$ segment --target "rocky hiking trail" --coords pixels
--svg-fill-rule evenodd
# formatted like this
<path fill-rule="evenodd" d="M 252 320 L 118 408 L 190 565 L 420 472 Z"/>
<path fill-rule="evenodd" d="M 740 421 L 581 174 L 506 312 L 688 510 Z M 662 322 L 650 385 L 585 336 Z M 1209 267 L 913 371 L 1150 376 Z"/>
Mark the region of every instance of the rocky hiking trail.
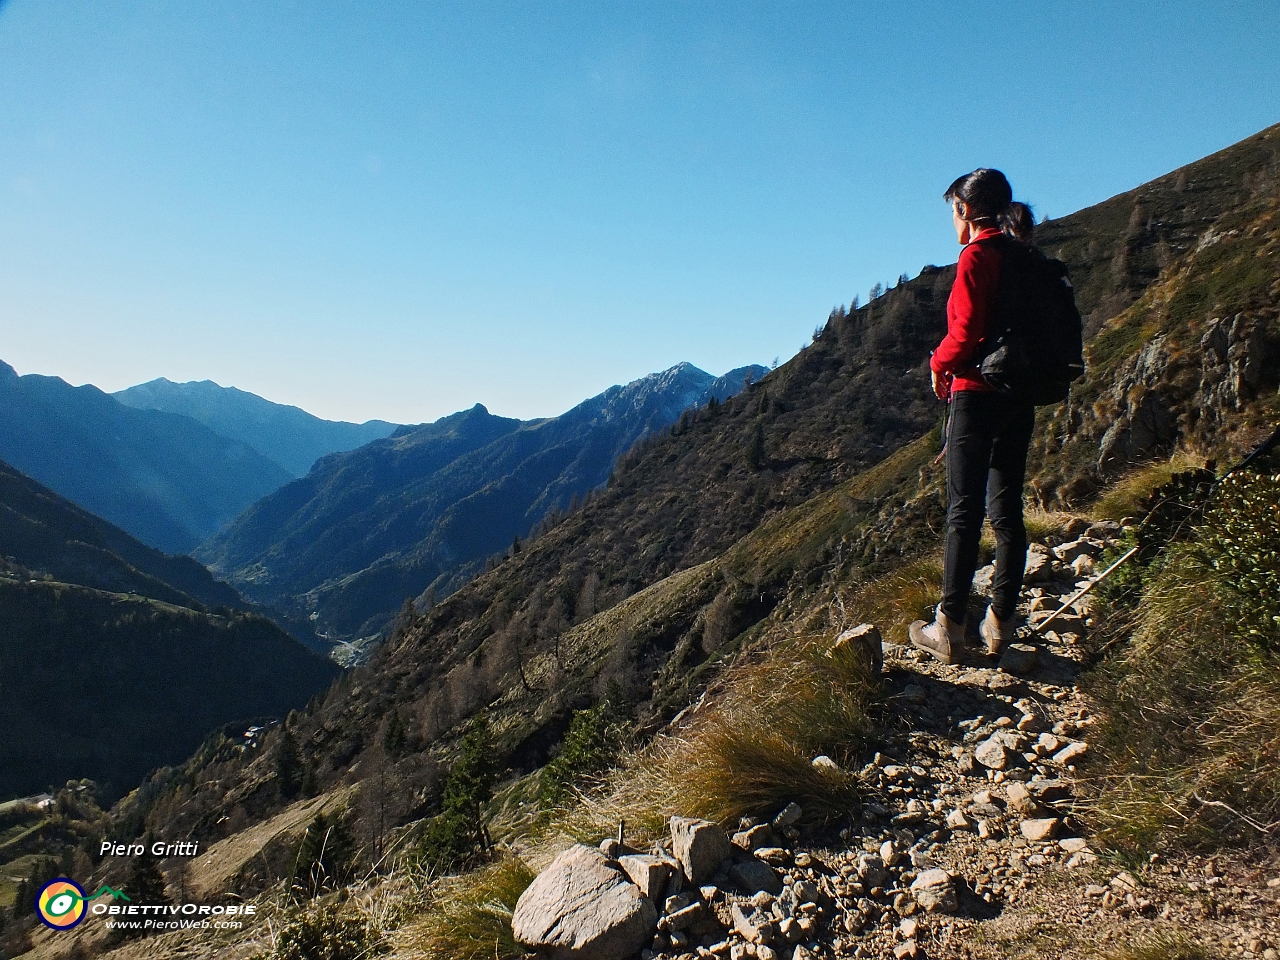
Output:
<path fill-rule="evenodd" d="M 1094 610 L 1087 595 L 1043 631 L 1035 630 L 1092 576 L 1104 550 L 1119 546 L 1119 524 L 1076 522 L 1066 528 L 1067 542 L 1031 544 L 1023 594 L 1027 624 L 1000 663 L 981 652 L 975 635 L 962 663 L 948 666 L 913 648 L 882 643 L 879 630 L 867 624 L 844 633 L 840 640 L 863 644 L 882 669 L 893 725 L 872 759 L 857 773 L 868 798 L 833 844 L 831 835 L 806 837 L 802 810 L 793 802 L 767 823 L 745 818 L 732 835 L 706 821 L 672 818 L 669 835 L 644 852 L 627 849 L 624 836 L 607 838 L 597 848 L 575 845 L 556 858 L 521 897 L 512 922 L 517 939 L 541 956 L 602 960 L 640 955 L 643 960 L 688 960 L 695 957 L 771 960 L 852 957 L 932 958 L 1097 957 L 1123 945 L 1180 941 L 1200 945 L 1204 956 L 1280 960 L 1280 862 L 1187 856 L 1126 864 L 1093 846 L 1082 810 L 1094 785 L 1084 778 L 1097 708 L 1077 685 Z M 974 589 L 987 590 L 992 570 L 980 570 Z M 838 769 L 830 758 L 817 757 L 813 764 Z"/>

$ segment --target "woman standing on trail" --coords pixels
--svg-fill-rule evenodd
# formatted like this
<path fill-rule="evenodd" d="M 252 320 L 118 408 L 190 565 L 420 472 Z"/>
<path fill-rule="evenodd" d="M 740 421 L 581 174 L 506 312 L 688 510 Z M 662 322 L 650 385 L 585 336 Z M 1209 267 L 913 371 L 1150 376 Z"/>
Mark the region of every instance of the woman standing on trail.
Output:
<path fill-rule="evenodd" d="M 988 325 L 995 311 L 1006 245 L 1012 241 L 1030 243 L 1034 220 L 1028 206 L 1012 201 L 1012 189 L 999 170 L 979 169 L 954 181 L 943 197 L 952 207 L 954 225 L 962 250 L 947 308 L 948 332 L 930 358 L 933 389 L 939 399 L 950 403 L 945 452 L 948 501 L 948 526 L 945 543 L 943 593 L 932 624 L 916 621 L 908 628 L 912 644 L 949 664 L 961 658 L 968 599 L 977 563 L 984 514 L 988 513 L 996 539 L 993 599 L 979 630 L 990 654 L 999 655 L 1014 635 L 1016 607 L 1021 589 L 1027 545 L 1023 514 L 1023 486 L 1027 452 L 1034 425 L 1034 407 L 1029 400 L 994 391 L 977 369 L 986 351 Z"/>

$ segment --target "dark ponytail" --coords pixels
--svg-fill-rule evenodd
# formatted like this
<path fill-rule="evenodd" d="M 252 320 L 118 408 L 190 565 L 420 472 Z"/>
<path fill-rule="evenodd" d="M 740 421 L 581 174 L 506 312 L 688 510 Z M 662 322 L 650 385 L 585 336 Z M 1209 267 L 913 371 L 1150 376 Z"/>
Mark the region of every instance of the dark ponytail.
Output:
<path fill-rule="evenodd" d="M 1034 215 L 1026 204 L 1012 200 L 1012 190 L 1006 177 L 997 169 L 981 168 L 956 180 L 943 195 L 948 203 L 965 202 L 970 222 L 990 221 L 997 225 L 1008 235 L 1024 243 L 1031 243 L 1034 229 Z"/>

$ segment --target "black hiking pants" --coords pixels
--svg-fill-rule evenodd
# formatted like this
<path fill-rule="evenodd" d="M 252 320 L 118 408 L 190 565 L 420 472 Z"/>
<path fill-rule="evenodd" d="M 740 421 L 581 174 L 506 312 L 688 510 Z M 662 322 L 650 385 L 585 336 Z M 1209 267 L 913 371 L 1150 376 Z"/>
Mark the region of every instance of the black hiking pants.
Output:
<path fill-rule="evenodd" d="M 946 464 L 948 503 L 948 526 L 944 556 L 944 579 L 941 610 L 953 622 L 962 623 L 966 618 L 967 603 L 977 562 L 984 515 L 990 519 L 996 541 L 992 607 L 996 616 L 1003 621 L 1014 616 L 1022 583 L 1027 546 L 1023 514 L 1023 489 L 1027 454 L 1036 416 L 1033 404 L 997 393 L 960 391 L 952 395 L 946 442 Z"/>

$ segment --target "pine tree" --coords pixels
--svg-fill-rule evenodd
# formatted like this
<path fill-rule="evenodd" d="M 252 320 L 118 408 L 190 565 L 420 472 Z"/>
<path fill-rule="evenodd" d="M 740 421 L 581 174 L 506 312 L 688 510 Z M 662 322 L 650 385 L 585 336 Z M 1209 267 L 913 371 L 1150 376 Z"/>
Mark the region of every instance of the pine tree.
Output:
<path fill-rule="evenodd" d="M 277 787 L 283 799 L 292 800 L 298 795 L 301 784 L 301 769 L 296 742 L 290 729 L 286 724 L 282 729 L 275 767 Z"/>
<path fill-rule="evenodd" d="M 493 740 L 487 721 L 481 717 L 474 728 L 461 741 L 458 757 L 446 777 L 442 793 L 440 813 L 431 819 L 418 847 L 419 855 L 438 869 L 451 868 L 475 856 L 478 851 L 487 851 L 490 844 L 483 816 L 483 806 L 491 798 L 497 771 Z"/>
<path fill-rule="evenodd" d="M 394 758 L 399 756 L 404 750 L 406 743 L 406 729 L 398 710 L 393 710 L 388 720 L 384 734 L 383 743 L 388 755 Z"/>
<path fill-rule="evenodd" d="M 347 881 L 354 858 L 355 844 L 345 817 L 339 814 L 329 818 L 322 812 L 317 814 L 304 835 L 296 861 L 295 876 L 292 888 L 296 896 L 313 898 L 325 889 L 335 889 Z"/>

